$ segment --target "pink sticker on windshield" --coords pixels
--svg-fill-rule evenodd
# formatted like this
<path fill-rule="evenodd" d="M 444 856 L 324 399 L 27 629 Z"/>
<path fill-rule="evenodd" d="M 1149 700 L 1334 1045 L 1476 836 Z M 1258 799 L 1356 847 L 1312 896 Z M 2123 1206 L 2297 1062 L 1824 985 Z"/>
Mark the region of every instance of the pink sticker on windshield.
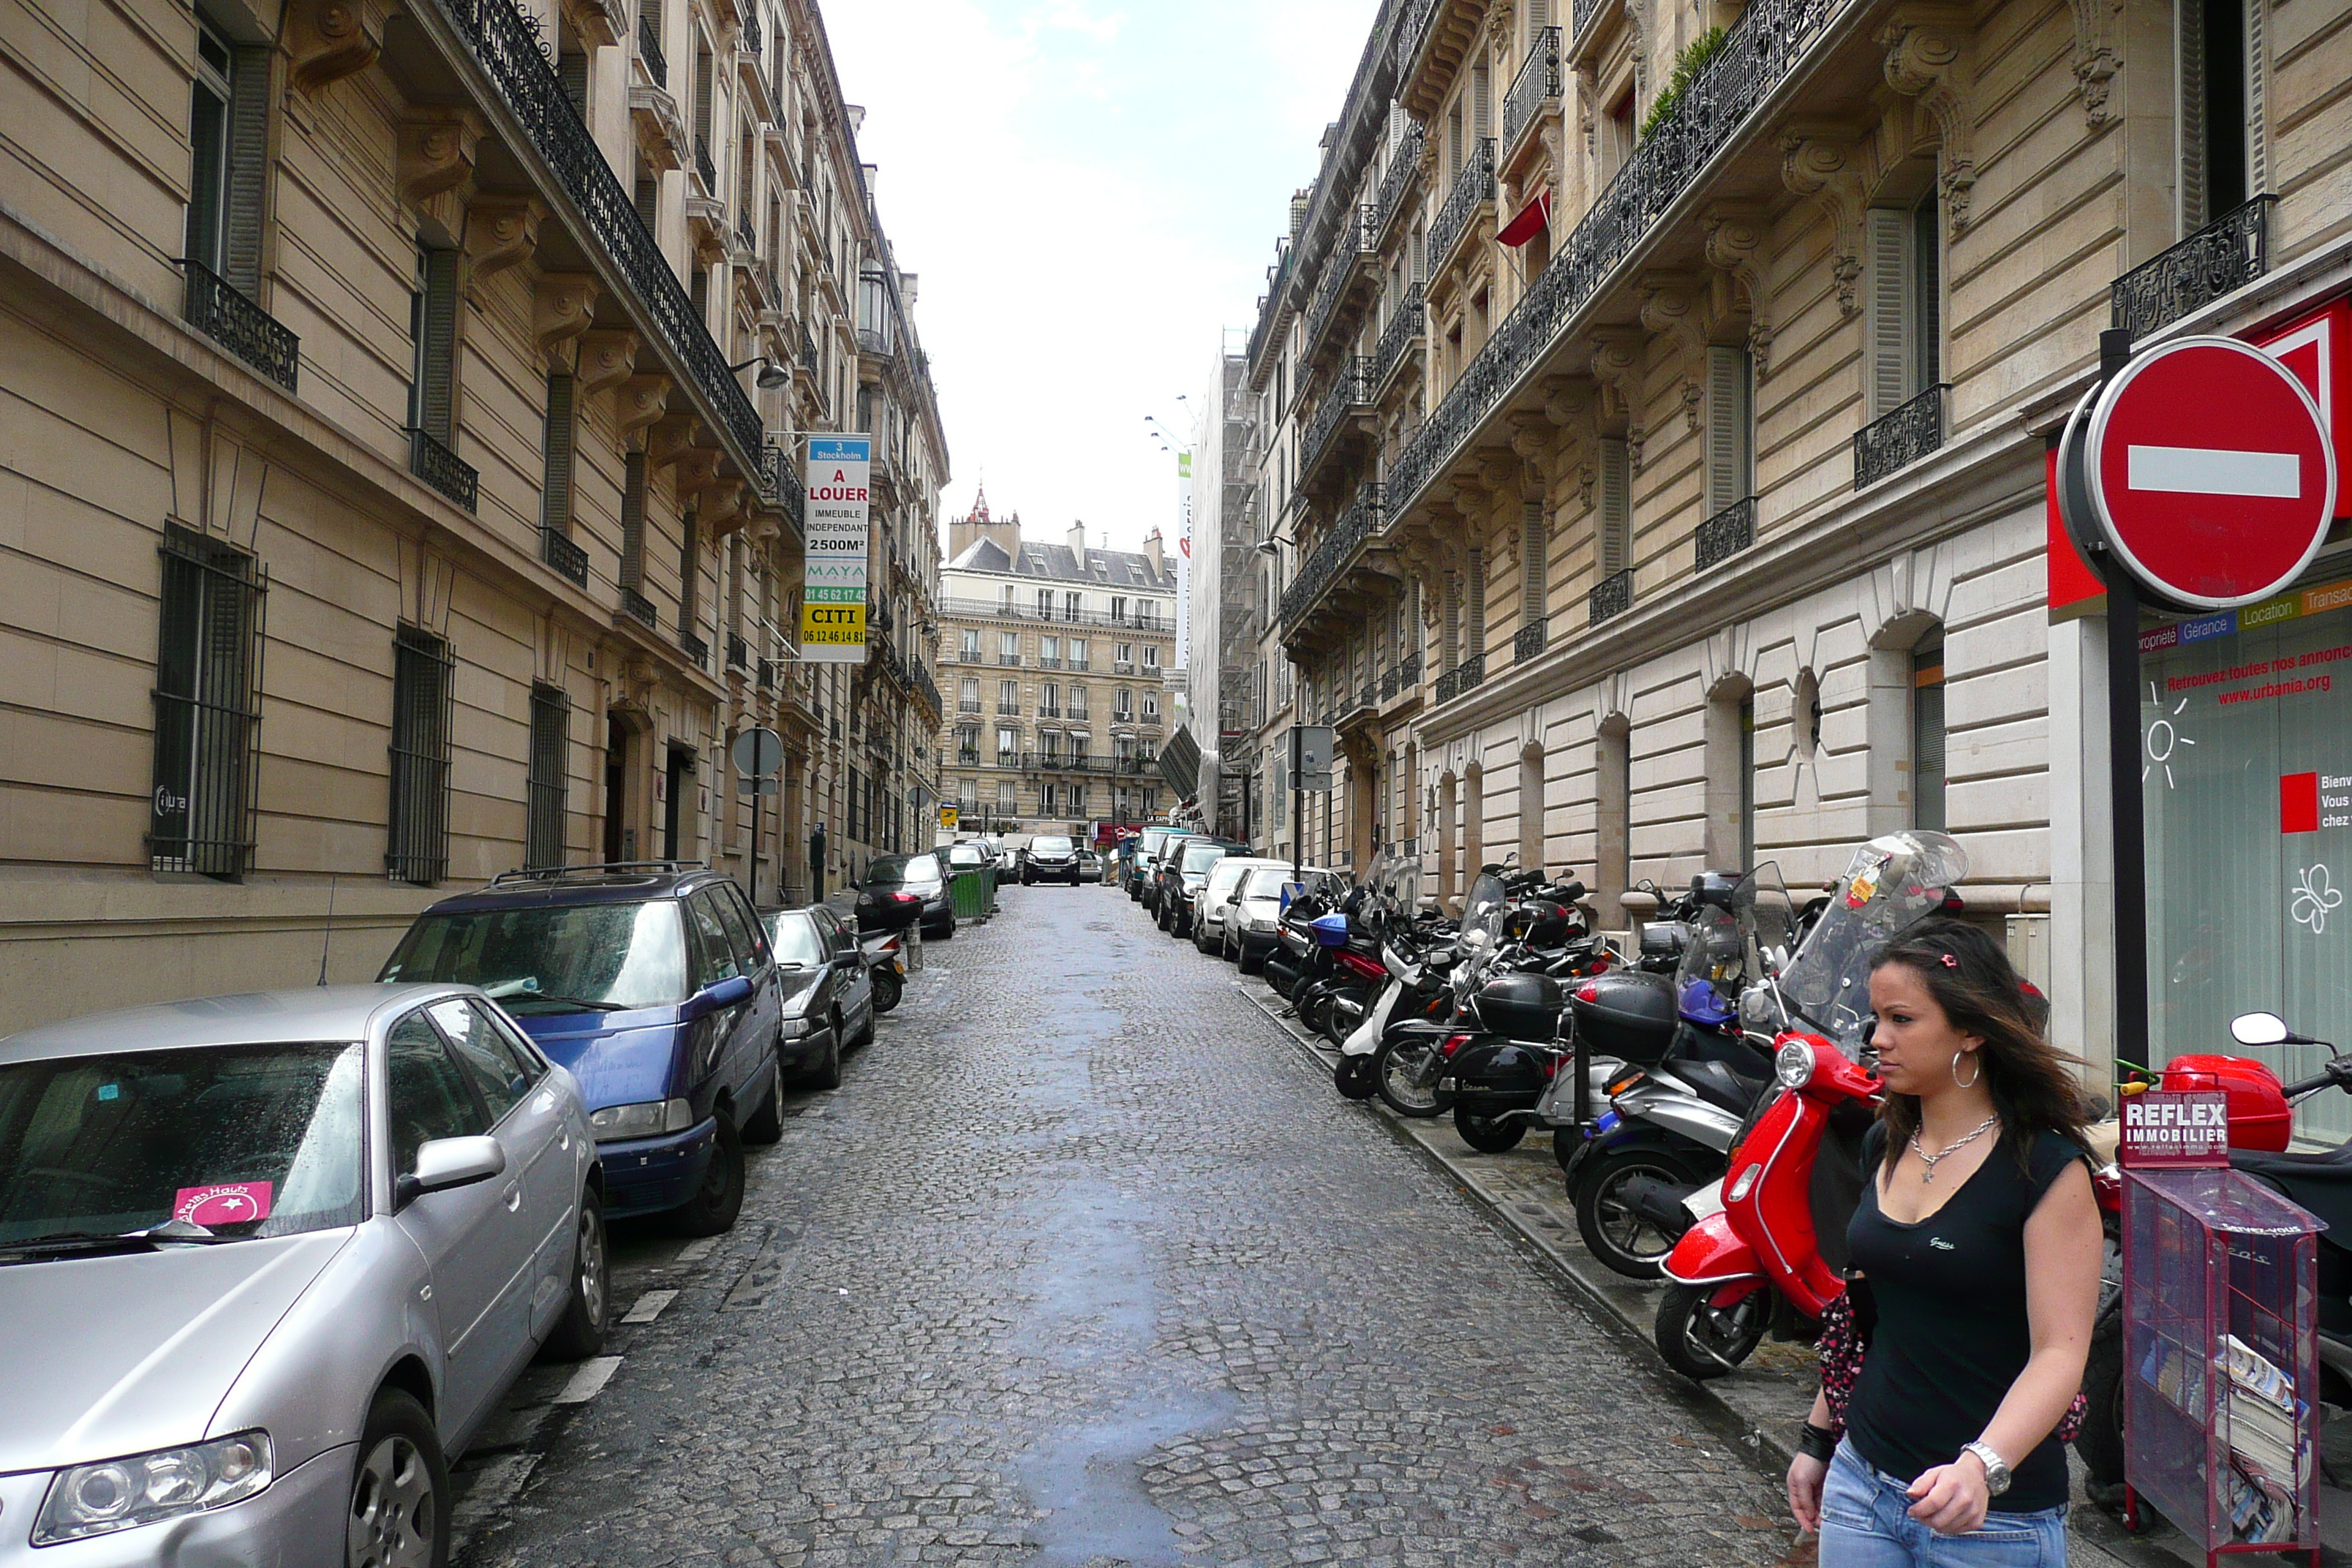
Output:
<path fill-rule="evenodd" d="M 209 1227 L 251 1223 L 267 1218 L 271 1211 L 273 1184 L 268 1181 L 187 1187 L 177 1190 L 173 1208 L 173 1218 Z"/>

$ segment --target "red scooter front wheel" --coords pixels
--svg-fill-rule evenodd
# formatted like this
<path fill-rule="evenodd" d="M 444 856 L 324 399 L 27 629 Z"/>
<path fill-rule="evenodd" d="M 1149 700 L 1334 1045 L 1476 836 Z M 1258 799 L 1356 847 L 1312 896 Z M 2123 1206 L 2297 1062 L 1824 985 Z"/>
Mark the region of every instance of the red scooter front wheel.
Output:
<path fill-rule="evenodd" d="M 1655 1327 L 1655 1343 L 1670 1368 L 1696 1382 L 1717 1377 L 1736 1369 L 1755 1351 L 1769 1326 L 1772 1291 L 1759 1283 L 1727 1302 L 1719 1300 L 1732 1293 L 1722 1286 L 1670 1285 L 1662 1297 Z"/>

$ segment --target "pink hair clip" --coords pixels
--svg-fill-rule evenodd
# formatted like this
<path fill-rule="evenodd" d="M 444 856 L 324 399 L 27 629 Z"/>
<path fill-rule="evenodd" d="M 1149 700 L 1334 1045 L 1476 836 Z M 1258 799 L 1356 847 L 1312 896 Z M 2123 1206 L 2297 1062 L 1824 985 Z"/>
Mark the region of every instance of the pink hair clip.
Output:
<path fill-rule="evenodd" d="M 1956 956 L 1948 952 L 1941 955 L 1941 961 L 1945 967 L 1956 970 L 1958 966 Z"/>

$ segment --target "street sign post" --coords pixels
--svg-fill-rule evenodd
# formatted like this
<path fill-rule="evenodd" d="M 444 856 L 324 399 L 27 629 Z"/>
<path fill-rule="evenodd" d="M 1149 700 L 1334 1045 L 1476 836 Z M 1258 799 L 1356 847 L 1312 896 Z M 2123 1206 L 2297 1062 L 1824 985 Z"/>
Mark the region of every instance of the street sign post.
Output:
<path fill-rule="evenodd" d="M 1292 828 L 1294 846 L 1294 880 L 1301 872 L 1304 837 L 1303 795 L 1307 789 L 1328 790 L 1331 786 L 1331 767 L 1334 730 L 1328 725 L 1294 725 L 1289 731 L 1288 761 L 1294 804 Z"/>
<path fill-rule="evenodd" d="M 2334 508 L 2337 479 L 2332 439 L 2315 402 L 2294 374 L 2269 355 L 2231 338 L 2186 337 L 2133 355 L 2128 331 L 2111 330 L 2101 335 L 2101 381 L 2080 401 L 2059 442 L 2056 478 L 2062 520 L 2081 553 L 2107 587 L 2107 691 L 2115 977 L 2113 1056 L 2144 1067 L 2147 1060 L 2147 911 L 2138 635 L 2141 604 L 2182 614 L 2260 603 L 2296 578 L 2321 547 Z"/>
<path fill-rule="evenodd" d="M 769 781 L 780 771 L 784 754 L 781 737 L 774 730 L 761 726 L 739 732 L 731 749 L 731 758 L 740 777 L 752 783 L 752 809 L 750 876 L 751 895 L 756 902 L 760 850 L 761 797 L 772 790 Z"/>

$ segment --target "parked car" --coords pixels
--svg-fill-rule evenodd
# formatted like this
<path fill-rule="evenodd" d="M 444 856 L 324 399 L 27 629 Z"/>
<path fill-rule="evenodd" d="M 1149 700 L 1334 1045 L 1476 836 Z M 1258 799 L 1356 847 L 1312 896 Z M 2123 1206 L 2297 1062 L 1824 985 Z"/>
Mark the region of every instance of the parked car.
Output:
<path fill-rule="evenodd" d="M 953 936 L 956 925 L 944 865 L 935 851 L 919 855 L 879 855 L 867 867 L 863 878 L 851 883 L 856 894 L 854 910 L 856 925 L 860 931 L 899 929 L 919 921 L 924 936 L 944 941 Z M 910 906 L 919 911 L 909 920 L 905 913 Z"/>
<path fill-rule="evenodd" d="M 782 1051 L 789 1057 L 789 1067 L 807 1087 L 828 1090 L 840 1086 L 842 1059 L 846 1049 L 872 1043 L 877 1015 L 867 961 L 856 931 L 833 908 L 820 905 L 766 915 L 768 934 L 780 969 Z"/>
<path fill-rule="evenodd" d="M 96 1015 L 0 1039 L 0 1310 L 11 1348 L 0 1397 L 0 1561 L 70 1563 L 265 1563 L 316 1568 L 362 1562 L 446 1562 L 453 1499 L 448 1469 L 533 1353 L 574 1360 L 601 1350 L 608 1315 L 600 1152 L 578 1089 L 478 988 L 434 984 L 320 987 L 208 998 Z"/>
<path fill-rule="evenodd" d="M 988 841 L 993 860 L 997 884 L 1001 886 L 1017 881 L 1020 871 L 1019 849 L 1001 836 L 992 836 Z"/>
<path fill-rule="evenodd" d="M 1191 934 L 1194 904 L 1213 866 L 1229 854 L 1245 854 L 1248 847 L 1192 835 L 1165 846 L 1154 874 L 1156 882 L 1155 918 L 1160 930 L 1178 938 Z"/>
<path fill-rule="evenodd" d="M 986 846 L 978 840 L 963 840 L 950 845 L 943 851 L 934 851 L 945 854 L 947 869 L 950 874 L 969 870 L 993 870 L 993 859 Z"/>
<path fill-rule="evenodd" d="M 1209 873 L 1195 901 L 1192 935 L 1195 950 L 1206 953 L 1221 952 L 1225 921 L 1236 895 L 1251 871 L 1261 867 L 1282 864 L 1274 860 L 1231 853 L 1217 861 Z"/>
<path fill-rule="evenodd" d="M 1078 885 L 1082 875 L 1080 853 L 1075 842 L 1066 836 L 1035 836 L 1028 844 L 1021 879 L 1024 886 L 1045 880 L 1066 880 L 1073 888 Z"/>
<path fill-rule="evenodd" d="M 1133 893 L 1147 910 L 1157 915 L 1159 911 L 1158 874 L 1162 857 L 1172 852 L 1171 846 L 1177 841 L 1195 837 L 1190 830 L 1155 827 L 1145 829 L 1137 857 L 1137 884 Z"/>
<path fill-rule="evenodd" d="M 1294 879 L 1288 863 L 1274 862 L 1255 867 L 1242 882 L 1223 921 L 1223 952 L 1245 973 L 1257 973 L 1279 942 L 1282 889 Z M 1336 892 L 1341 881 L 1335 874 L 1316 867 L 1302 868 L 1297 879 L 1308 889 L 1326 893 Z"/>
<path fill-rule="evenodd" d="M 765 931 L 735 881 L 706 868 L 656 862 L 504 874 L 487 888 L 437 901 L 415 920 L 378 976 L 381 981 L 476 984 L 499 1001 L 541 1051 L 577 1079 L 603 1161 L 608 1216 L 663 1214 L 685 1235 L 713 1235 L 731 1227 L 743 1198 L 743 1146 L 781 1137 L 780 984 Z"/>
<path fill-rule="evenodd" d="M 1108 879 L 1107 863 L 1103 856 L 1093 848 L 1082 847 L 1078 852 L 1079 879 L 1083 882 L 1100 882 Z"/>

